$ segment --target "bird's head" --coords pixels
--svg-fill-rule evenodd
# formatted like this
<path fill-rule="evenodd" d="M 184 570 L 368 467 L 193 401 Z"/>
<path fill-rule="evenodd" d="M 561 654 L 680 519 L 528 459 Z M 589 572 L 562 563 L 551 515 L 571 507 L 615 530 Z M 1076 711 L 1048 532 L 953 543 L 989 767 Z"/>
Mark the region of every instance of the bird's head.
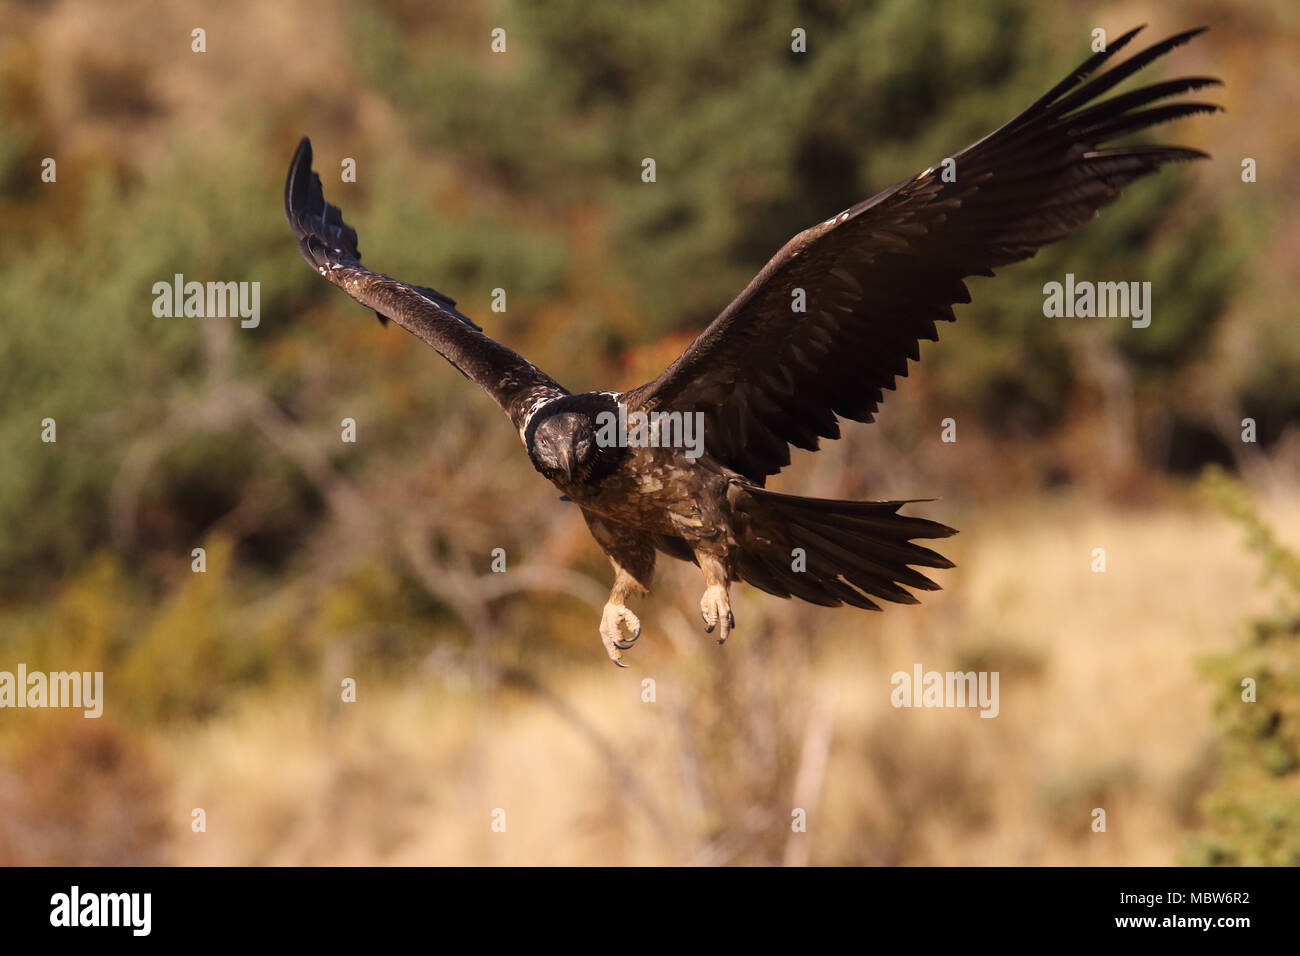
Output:
<path fill-rule="evenodd" d="M 570 484 L 580 483 L 590 476 L 599 454 L 596 430 L 591 420 L 584 414 L 577 412 L 565 412 L 547 417 L 536 428 L 529 451 L 530 458 L 539 472 L 552 481 Z"/>

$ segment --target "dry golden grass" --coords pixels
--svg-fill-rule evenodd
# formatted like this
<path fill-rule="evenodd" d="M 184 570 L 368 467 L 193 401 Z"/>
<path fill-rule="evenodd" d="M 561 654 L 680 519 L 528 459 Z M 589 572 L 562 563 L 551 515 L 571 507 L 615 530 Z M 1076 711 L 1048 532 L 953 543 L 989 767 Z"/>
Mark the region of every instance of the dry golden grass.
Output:
<path fill-rule="evenodd" d="M 479 688 L 435 654 L 427 671 L 381 687 L 362 681 L 357 704 L 334 704 L 333 678 L 249 700 L 230 716 L 158 740 L 160 761 L 174 773 L 170 817 L 186 821 L 193 806 L 207 810 L 207 833 L 177 832 L 169 857 L 186 864 L 664 864 L 693 862 L 772 862 L 950 864 L 1157 864 L 1177 861 L 1194 820 L 1193 800 L 1208 778 L 1210 688 L 1193 672 L 1194 660 L 1238 641 L 1243 618 L 1259 607 L 1258 572 L 1233 527 L 1198 504 L 1135 512 L 1067 498 L 967 522 L 951 550 L 960 566 L 922 606 L 873 614 L 800 608 L 742 589 L 736 608 L 742 628 L 727 647 L 718 649 L 681 616 L 699 585 L 685 568 L 667 574 L 644 608 L 645 635 L 625 673 L 604 666 L 592 637 L 592 667 L 543 679 L 622 757 L 624 777 L 576 725 L 535 694 Z M 917 662 L 929 669 L 990 668 L 1001 673 L 1001 714 L 980 720 L 973 711 L 893 709 L 888 676 Z M 1274 501 L 1265 510 L 1285 540 L 1300 539 L 1300 506 Z M 809 813 L 808 834 L 790 834 L 790 809 L 802 805 Z M 1107 550 L 1107 573 L 1090 572 L 1092 548 Z M 1107 833 L 1090 832 L 1092 808 L 1107 810 Z M 641 678 L 656 678 L 656 703 L 641 702 Z M 493 809 L 506 809 L 506 832 L 491 831 Z M 823 775 L 816 772 L 819 741 L 829 747 Z M 807 762 L 800 800 L 794 796 L 800 763 Z"/>

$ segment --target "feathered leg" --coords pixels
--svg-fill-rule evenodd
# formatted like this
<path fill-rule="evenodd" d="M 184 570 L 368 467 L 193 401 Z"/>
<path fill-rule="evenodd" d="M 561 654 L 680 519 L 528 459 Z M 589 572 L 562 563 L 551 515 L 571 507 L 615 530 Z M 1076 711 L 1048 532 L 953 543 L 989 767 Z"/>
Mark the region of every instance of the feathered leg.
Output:
<path fill-rule="evenodd" d="M 655 552 L 651 537 L 643 532 L 617 525 L 584 510 L 583 514 L 594 537 L 608 556 L 615 571 L 615 581 L 603 610 L 600 631 L 602 642 L 612 661 L 618 666 L 626 667 L 621 658 L 621 651 L 629 649 L 640 636 L 641 626 L 638 617 L 625 606 L 626 599 L 631 595 L 648 593 L 654 570 Z M 623 637 L 622 627 L 627 629 L 628 637 Z"/>
<path fill-rule="evenodd" d="M 718 644 L 724 643 L 735 626 L 735 621 L 729 602 L 728 592 L 729 580 L 724 562 L 716 555 L 696 548 L 695 554 L 700 567 L 705 574 L 706 588 L 700 603 L 702 617 L 706 625 L 706 633 L 712 633 L 715 628 L 720 628 Z"/>
<path fill-rule="evenodd" d="M 624 568 L 611 556 L 616 573 L 615 582 L 603 611 L 600 632 L 603 643 L 609 656 L 618 666 L 626 667 L 621 658 L 620 651 L 630 649 L 641 633 L 640 619 L 624 605 L 626 598 L 633 593 L 644 593 L 648 590 L 642 587 L 633 575 Z M 628 635 L 624 640 L 622 636 L 621 625 L 627 627 Z"/>

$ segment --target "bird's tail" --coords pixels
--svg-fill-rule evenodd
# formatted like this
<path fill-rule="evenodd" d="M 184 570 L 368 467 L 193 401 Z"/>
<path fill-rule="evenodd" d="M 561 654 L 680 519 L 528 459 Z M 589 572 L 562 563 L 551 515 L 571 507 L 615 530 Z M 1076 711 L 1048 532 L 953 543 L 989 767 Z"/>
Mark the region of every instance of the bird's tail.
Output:
<path fill-rule="evenodd" d="M 805 498 L 752 488 L 737 510 L 742 518 L 738 572 L 745 581 L 781 598 L 793 596 L 823 606 L 849 605 L 880 610 L 874 598 L 904 604 L 920 603 L 903 585 L 922 590 L 938 590 L 939 586 L 912 567 L 951 568 L 953 563 L 934 551 L 911 542 L 915 539 L 941 538 L 954 534 L 955 530 L 931 520 L 896 514 L 900 507 L 913 501 L 851 501 Z"/>

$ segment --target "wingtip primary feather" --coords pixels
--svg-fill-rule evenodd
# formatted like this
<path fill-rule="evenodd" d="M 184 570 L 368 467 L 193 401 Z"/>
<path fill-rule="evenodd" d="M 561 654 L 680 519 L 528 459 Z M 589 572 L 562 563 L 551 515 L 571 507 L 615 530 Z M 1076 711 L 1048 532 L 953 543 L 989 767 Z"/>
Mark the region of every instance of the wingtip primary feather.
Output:
<path fill-rule="evenodd" d="M 284 200 L 286 217 L 300 239 L 305 235 L 295 217 L 304 212 L 309 200 L 309 191 L 311 179 L 312 147 L 309 137 L 302 136 L 290 164 L 286 179 Z"/>
<path fill-rule="evenodd" d="M 1040 110 L 1045 109 L 1073 89 L 1090 76 L 1109 59 L 1122 49 L 1139 33 L 1147 27 L 1145 23 L 1131 29 L 1106 45 L 1106 49 L 1096 52 L 1077 66 L 1063 79 L 1031 104 L 1012 124 L 1026 121 Z"/>

